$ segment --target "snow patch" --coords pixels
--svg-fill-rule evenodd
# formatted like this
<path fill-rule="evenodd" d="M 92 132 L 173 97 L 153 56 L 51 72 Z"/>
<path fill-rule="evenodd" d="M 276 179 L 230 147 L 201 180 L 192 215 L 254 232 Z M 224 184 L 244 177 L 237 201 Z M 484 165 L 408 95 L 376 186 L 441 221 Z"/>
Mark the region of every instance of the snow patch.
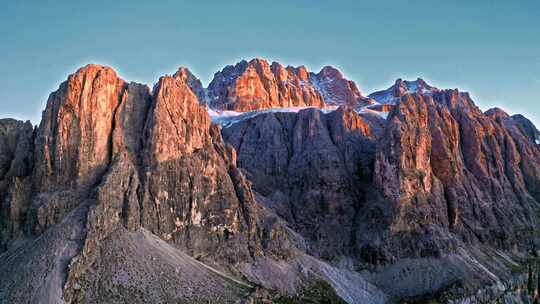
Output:
<path fill-rule="evenodd" d="M 535 142 L 537 145 L 540 145 L 540 139 L 536 139 Z"/>
<path fill-rule="evenodd" d="M 227 111 L 215 110 L 208 107 L 208 112 L 211 118 L 212 122 L 220 125 L 224 127 L 228 127 L 234 124 L 261 114 L 269 113 L 286 112 L 298 113 L 299 111 L 312 108 L 317 109 L 326 114 L 337 110 L 338 106 L 329 106 L 322 108 L 307 106 L 303 107 L 294 107 L 274 108 L 258 110 L 247 112 Z"/>
<path fill-rule="evenodd" d="M 381 111 L 376 111 L 368 108 L 368 107 L 364 107 L 357 111 L 357 113 L 362 114 L 366 114 L 375 115 L 379 116 L 384 119 L 387 119 L 389 112 Z"/>

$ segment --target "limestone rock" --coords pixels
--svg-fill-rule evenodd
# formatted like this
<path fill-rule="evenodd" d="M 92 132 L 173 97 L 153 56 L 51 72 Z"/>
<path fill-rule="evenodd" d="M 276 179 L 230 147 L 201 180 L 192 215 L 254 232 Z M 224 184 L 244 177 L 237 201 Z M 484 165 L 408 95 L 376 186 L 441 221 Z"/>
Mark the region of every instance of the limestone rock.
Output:
<path fill-rule="evenodd" d="M 25 122 L 8 119 L 2 119 L 0 122 L 0 251 L 5 250 L 9 242 L 23 236 L 24 228 L 24 221 L 30 202 L 32 190 L 31 185 L 31 174 L 33 166 L 33 138 L 34 134 L 33 127 L 30 122 Z"/>
<path fill-rule="evenodd" d="M 172 77 L 177 78 L 181 81 L 187 84 L 191 90 L 197 97 L 201 103 L 206 103 L 206 94 L 202 84 L 200 80 L 194 76 L 188 68 L 184 67 L 180 67 L 177 72 Z"/>
<path fill-rule="evenodd" d="M 234 66 L 227 66 L 221 72 L 216 73 L 208 88 L 208 104 L 213 108 L 223 110 L 231 110 L 244 112 L 259 109 L 278 107 L 308 106 L 321 107 L 325 104 L 321 95 L 309 82 L 309 74 L 305 67 L 301 66 L 296 68 L 290 66 L 285 67 L 275 62 L 270 65 L 264 59 L 254 59 L 249 62 L 242 61 Z"/>
<path fill-rule="evenodd" d="M 325 103 L 331 105 L 346 106 L 357 109 L 374 103 L 374 100 L 367 97 L 364 97 L 354 82 L 345 78 L 341 72 L 335 68 L 330 66 L 324 66 L 319 73 L 310 73 L 310 81 L 321 94 L 323 97 Z"/>
<path fill-rule="evenodd" d="M 246 170 L 248 178 L 253 182 L 253 189 L 271 201 L 274 211 L 291 223 L 296 231 L 315 243 L 311 252 L 329 259 L 344 253 L 351 253 L 351 244 L 354 240 L 355 218 L 363 192 L 362 185 L 370 182 L 375 152 L 375 131 L 368 121 L 349 109 L 342 108 L 330 114 L 325 114 L 315 109 L 304 110 L 297 113 L 273 113 L 263 114 L 236 124 L 223 130 L 224 137 L 238 152 L 238 165 Z"/>
<path fill-rule="evenodd" d="M 220 138 L 212 137 L 210 119 L 205 106 L 201 106 L 187 84 L 175 78 L 166 76 L 162 77 L 154 90 L 153 103 L 149 113 L 145 130 L 143 178 L 142 217 L 142 226 L 165 239 L 173 241 L 193 255 L 203 257 L 213 255 L 232 260 L 244 259 L 255 252 L 251 240 L 254 236 L 254 219 L 256 215 L 251 212 L 254 203 L 249 187 L 239 182 L 234 164 L 216 149 L 223 146 Z"/>
<path fill-rule="evenodd" d="M 456 240 L 460 242 L 489 244 L 505 250 L 528 247 L 534 239 L 523 238 L 524 233 L 529 234 L 538 229 L 538 218 L 528 216 L 537 212 L 538 203 L 535 191 L 538 180 L 538 150 L 517 126 L 512 129 L 513 119 L 504 113 L 482 113 L 474 104 L 468 94 L 453 90 L 444 90 L 430 94 L 412 94 L 403 96 L 390 116 L 384 139 L 377 148 L 377 159 L 375 165 L 375 184 L 391 207 L 388 217 L 389 230 L 398 239 L 408 239 L 410 246 L 400 249 L 401 254 L 417 256 L 447 252 L 455 248 Z M 427 239 L 422 234 L 434 234 Z"/>

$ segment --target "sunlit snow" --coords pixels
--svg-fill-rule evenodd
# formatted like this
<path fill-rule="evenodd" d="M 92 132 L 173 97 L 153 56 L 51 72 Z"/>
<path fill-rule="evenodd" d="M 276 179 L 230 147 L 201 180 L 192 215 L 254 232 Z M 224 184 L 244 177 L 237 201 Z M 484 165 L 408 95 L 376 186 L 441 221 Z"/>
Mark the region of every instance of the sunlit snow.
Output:
<path fill-rule="evenodd" d="M 389 112 L 377 111 L 371 109 L 367 107 L 364 107 L 357 111 L 359 114 L 370 114 L 379 116 L 384 119 L 387 119 Z"/>
<path fill-rule="evenodd" d="M 302 110 L 312 108 L 321 110 L 324 113 L 329 113 L 336 110 L 339 107 L 335 106 L 328 106 L 323 108 L 319 108 L 306 106 L 304 107 L 293 107 L 275 108 L 258 110 L 247 112 L 225 111 L 215 110 L 208 108 L 208 112 L 211 118 L 213 123 L 219 124 L 226 127 L 239 122 L 256 116 L 262 114 L 266 113 L 287 112 L 291 112 L 296 113 Z"/>

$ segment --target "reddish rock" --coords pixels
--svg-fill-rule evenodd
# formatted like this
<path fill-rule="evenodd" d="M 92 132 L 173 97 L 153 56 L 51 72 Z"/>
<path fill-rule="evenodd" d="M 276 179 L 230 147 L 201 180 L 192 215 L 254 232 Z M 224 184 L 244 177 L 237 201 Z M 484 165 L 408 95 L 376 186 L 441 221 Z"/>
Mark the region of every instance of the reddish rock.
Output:
<path fill-rule="evenodd" d="M 328 66 L 323 68 L 319 73 L 313 73 L 308 71 L 305 66 L 295 67 L 289 66 L 285 67 L 275 61 L 270 65 L 264 59 L 254 59 L 248 62 L 242 61 L 234 66 L 227 66 L 221 72 L 216 73 L 208 88 L 209 106 L 215 109 L 224 110 L 233 110 L 242 112 L 268 108 L 302 106 L 321 107 L 327 105 L 341 105 L 356 108 L 372 104 L 373 100 L 363 96 L 354 82 L 346 79 L 337 69 Z"/>
<path fill-rule="evenodd" d="M 111 148 L 111 140 L 114 117 L 127 85 L 111 68 L 98 65 L 88 65 L 69 76 L 67 81 L 62 84 L 58 90 L 50 95 L 40 126 L 37 132 L 35 157 L 36 161 L 35 179 L 36 187 L 39 191 L 51 191 L 55 189 L 74 187 L 88 188 L 95 184 L 107 168 L 112 153 Z"/>
<path fill-rule="evenodd" d="M 235 124 L 223 130 L 224 138 L 238 150 L 238 165 L 247 172 L 247 176 L 253 183 L 254 190 L 258 192 L 275 212 L 287 220 L 300 234 L 316 244 L 311 249 L 311 253 L 328 259 L 337 258 L 344 254 L 352 254 L 355 235 L 355 223 L 360 202 L 363 198 L 365 185 L 371 183 L 370 179 L 375 149 L 375 136 L 379 132 L 377 123 L 365 119 L 357 113 L 343 107 L 329 114 L 325 114 L 315 109 L 308 109 L 295 113 L 266 113 Z"/>
<path fill-rule="evenodd" d="M 212 108 L 224 110 L 247 111 L 259 109 L 279 107 L 306 106 L 322 107 L 324 103 L 322 96 L 309 84 L 309 76 L 305 67 L 294 68 L 290 66 L 286 68 L 275 62 L 270 66 L 264 59 L 254 59 L 249 62 L 242 61 L 234 66 L 227 66 L 221 72 L 216 73 L 208 88 L 208 103 Z"/>

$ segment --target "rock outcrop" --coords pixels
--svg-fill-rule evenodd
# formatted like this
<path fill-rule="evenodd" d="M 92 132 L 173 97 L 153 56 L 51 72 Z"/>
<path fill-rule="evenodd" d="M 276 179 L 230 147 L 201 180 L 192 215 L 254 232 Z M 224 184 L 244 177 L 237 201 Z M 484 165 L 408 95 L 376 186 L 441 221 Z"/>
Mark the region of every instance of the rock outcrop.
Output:
<path fill-rule="evenodd" d="M 399 77 L 391 87 L 385 90 L 375 92 L 367 96 L 370 98 L 381 104 L 394 104 L 399 102 L 400 97 L 404 96 L 404 95 L 417 93 L 423 95 L 433 95 L 431 94 L 441 91 L 437 88 L 433 87 L 426 83 L 423 79 L 419 78 L 415 81 L 411 81 L 403 80 Z"/>
<path fill-rule="evenodd" d="M 200 102 L 205 103 L 206 101 L 206 93 L 201 81 L 191 73 L 189 69 L 185 67 L 180 67 L 177 72 L 172 77 L 177 78 L 182 82 L 186 83 L 194 94 L 195 94 Z"/>
<path fill-rule="evenodd" d="M 211 108 L 222 110 L 230 110 L 245 112 L 260 109 L 286 107 L 299 107 L 304 106 L 321 107 L 330 105 L 345 106 L 353 108 L 359 108 L 374 103 L 372 99 L 363 96 L 354 82 L 345 78 L 341 72 L 330 66 L 323 67 L 319 73 L 310 72 L 303 66 L 295 68 L 290 66 L 285 67 L 275 61 L 271 64 L 262 59 L 254 59 L 248 62 L 242 61 L 234 66 L 227 66 L 221 72 L 216 73 L 208 88 L 208 103 Z"/>
<path fill-rule="evenodd" d="M 17 239 L 28 239 L 20 245 L 22 253 L 48 243 L 61 245 L 63 238 L 73 237 L 73 244 L 56 260 L 47 261 L 41 254 L 55 256 L 47 250 L 29 258 L 34 264 L 7 278 L 5 282 L 18 282 L 23 285 L 33 271 L 38 276 L 55 277 L 52 285 L 35 285 L 53 302 L 60 298 L 71 303 L 88 302 L 88 292 L 102 279 L 94 271 L 109 271 L 95 266 L 114 263 L 105 267 L 113 267 L 117 261 L 104 259 L 101 252 L 111 249 L 117 237 L 130 243 L 133 237 L 126 234 L 148 230 L 175 248 L 179 248 L 200 260 L 231 272 L 235 263 L 248 260 L 259 253 L 256 231 L 257 215 L 253 212 L 255 203 L 249 184 L 235 164 L 235 151 L 224 144 L 218 126 L 212 125 L 205 106 L 200 104 L 190 85 L 189 79 L 179 75 L 161 77 L 152 94 L 147 86 L 123 81 L 111 68 L 90 64 L 69 77 L 50 97 L 35 137 L 32 124 L 6 120 L 0 125 L 2 189 L 1 245 L 6 249 Z M 114 281 L 105 283 L 109 297 L 118 296 L 116 287 L 125 283 Z M 18 298 L 18 290 L 6 286 L 9 291 L 0 294 L 1 301 Z M 56 269 L 46 269 L 47 263 L 59 263 Z M 25 260 L 24 256 L 17 253 L 14 259 Z M 125 280 L 140 273 L 129 272 Z M 65 250 L 52 245 L 51 250 Z M 98 292 L 93 297 L 101 298 Z M 72 228 L 61 228 L 69 224 Z"/>
<path fill-rule="evenodd" d="M 373 104 L 374 100 L 364 96 L 362 94 L 354 82 L 345 78 L 341 72 L 335 68 L 330 66 L 324 66 L 319 73 L 310 73 L 310 81 L 315 88 L 320 92 L 323 97 L 324 102 L 329 105 L 345 106 L 356 109 Z"/>
<path fill-rule="evenodd" d="M 324 103 L 323 97 L 310 83 L 308 70 L 303 66 L 295 68 L 291 66 L 285 67 L 275 62 L 270 65 L 264 59 L 254 59 L 248 62 L 242 61 L 233 66 L 227 66 L 221 71 L 216 73 L 208 88 L 208 103 L 211 108 L 223 110 L 231 110 L 243 112 L 259 109 L 282 107 L 307 106 L 322 107 Z"/>
<path fill-rule="evenodd" d="M 251 190 L 245 183 L 234 162 L 234 152 L 224 145 L 216 125 L 212 126 L 206 107 L 201 106 L 187 84 L 172 77 L 165 76 L 161 78 L 154 90 L 153 101 L 148 117 L 145 132 L 143 180 L 144 190 L 141 205 L 143 212 L 141 216 L 144 227 L 165 239 L 172 239 L 195 256 L 219 255 L 232 261 L 246 259 L 251 254 L 255 254 L 256 248 L 247 245 L 255 233 L 256 215 L 251 211 L 255 204 Z M 221 243 L 229 245 L 219 247 L 214 246 Z M 228 252 L 220 252 L 220 248 Z"/>

